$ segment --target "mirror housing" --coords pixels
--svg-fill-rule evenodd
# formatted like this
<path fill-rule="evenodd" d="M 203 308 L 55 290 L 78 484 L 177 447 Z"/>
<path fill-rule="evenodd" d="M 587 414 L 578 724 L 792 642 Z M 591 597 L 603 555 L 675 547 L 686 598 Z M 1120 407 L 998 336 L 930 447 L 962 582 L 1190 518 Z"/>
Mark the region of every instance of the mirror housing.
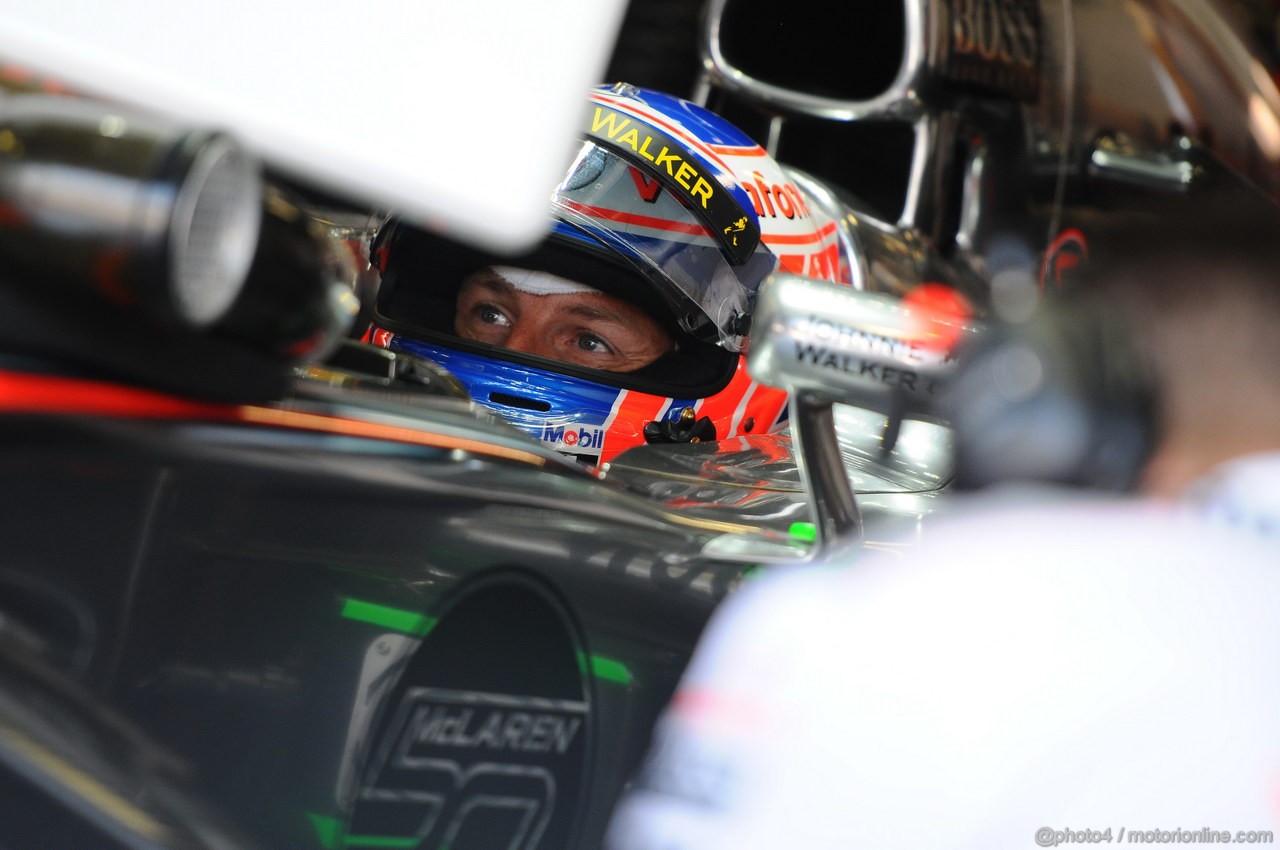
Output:
<path fill-rule="evenodd" d="M 951 352 L 961 338 L 974 334 L 978 328 L 952 290 L 939 284 L 925 284 L 902 299 L 793 275 L 778 274 L 767 280 L 758 293 L 746 366 L 755 381 L 786 389 L 790 395 L 790 417 L 795 457 L 817 531 L 815 552 L 854 545 L 861 538 L 861 520 L 839 449 L 832 406 L 838 402 L 879 411 L 890 419 L 884 440 L 890 443 L 903 417 L 933 418 L 938 384 L 953 368 Z"/>

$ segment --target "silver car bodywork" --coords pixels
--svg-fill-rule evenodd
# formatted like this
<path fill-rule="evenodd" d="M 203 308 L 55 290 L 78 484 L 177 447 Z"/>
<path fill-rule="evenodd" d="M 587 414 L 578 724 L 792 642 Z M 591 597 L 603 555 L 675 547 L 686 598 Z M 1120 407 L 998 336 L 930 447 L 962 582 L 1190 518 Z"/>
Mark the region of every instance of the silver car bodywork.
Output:
<path fill-rule="evenodd" d="M 856 20 L 841 4 L 810 4 L 794 13 L 741 0 L 710 0 L 702 36 L 703 71 L 694 97 L 749 127 L 811 197 L 840 223 L 841 244 L 854 290 L 901 296 L 924 282 L 944 281 L 970 296 L 978 314 L 1019 321 L 1086 267 L 1090 245 L 1105 241 L 1108 228 L 1130 217 L 1232 197 L 1267 207 L 1280 191 L 1280 93 L 1227 6 L 1193 0 L 1138 0 L 1122 3 L 1027 0 L 1020 2 L 907 0 L 859 10 Z M 945 426 L 928 420 L 928 394 L 868 392 L 868 385 L 794 358 L 798 321 L 822 307 L 823 287 L 788 281 L 792 304 L 771 303 L 766 292 L 757 311 L 751 366 L 758 379 L 827 399 L 817 410 L 793 402 L 791 430 L 815 430 L 804 443 L 825 442 L 835 424 L 840 446 L 797 463 L 790 433 L 700 446 L 637 448 L 614 461 L 608 473 L 689 513 L 735 513 L 783 531 L 795 521 L 816 521 L 821 542 L 824 513 L 845 536 L 869 545 L 921 529 L 950 479 L 950 441 Z M 894 128 L 906 178 L 896 204 L 886 203 L 874 184 L 883 159 L 863 155 L 867 129 Z M 779 30 L 804 18 L 814 50 L 838 53 L 844 80 L 831 84 L 832 64 L 792 56 L 776 44 Z M 855 298 L 822 314 L 853 327 L 873 330 L 877 322 Z M 831 167 L 831 143 L 847 145 L 840 167 Z M 847 21 L 826 37 L 815 21 Z M 845 478 L 855 496 L 832 494 Z M 871 368 L 895 369 L 891 355 Z M 824 151 L 812 142 L 821 128 Z M 838 464 L 846 475 L 821 470 Z M 793 326 L 776 336 L 777 322 Z"/>

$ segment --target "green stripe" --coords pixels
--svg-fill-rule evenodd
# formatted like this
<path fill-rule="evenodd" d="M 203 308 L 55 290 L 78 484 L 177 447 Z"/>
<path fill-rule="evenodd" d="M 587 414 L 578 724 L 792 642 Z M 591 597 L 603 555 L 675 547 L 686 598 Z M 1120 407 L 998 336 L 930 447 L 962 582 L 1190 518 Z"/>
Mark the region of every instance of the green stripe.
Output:
<path fill-rule="evenodd" d="M 617 660 L 595 655 L 585 656 L 579 652 L 578 657 L 579 667 L 599 679 L 625 685 L 630 685 L 633 679 L 632 673 L 624 663 Z"/>
<path fill-rule="evenodd" d="M 788 533 L 791 538 L 798 541 L 807 542 L 812 542 L 816 541 L 817 535 L 816 525 L 811 522 L 795 521 L 789 526 Z"/>
<path fill-rule="evenodd" d="M 321 844 L 327 850 L 345 850 L 345 848 L 388 848 L 407 850 L 418 846 L 421 840 L 416 837 L 372 835 L 346 835 L 340 818 L 313 813 L 306 813 L 316 831 Z"/>
<path fill-rule="evenodd" d="M 322 846 L 328 850 L 336 850 L 340 847 L 342 828 L 339 819 L 333 817 L 312 813 L 306 813 L 316 830 Z"/>
<path fill-rule="evenodd" d="M 345 598 L 341 615 L 346 618 L 369 623 L 411 635 L 421 637 L 429 633 L 437 624 L 438 619 L 417 613 L 350 598 Z"/>
<path fill-rule="evenodd" d="M 393 848 L 413 848 L 418 846 L 420 839 L 415 837 L 384 836 L 370 835 L 347 835 L 344 842 L 344 847 Z"/>

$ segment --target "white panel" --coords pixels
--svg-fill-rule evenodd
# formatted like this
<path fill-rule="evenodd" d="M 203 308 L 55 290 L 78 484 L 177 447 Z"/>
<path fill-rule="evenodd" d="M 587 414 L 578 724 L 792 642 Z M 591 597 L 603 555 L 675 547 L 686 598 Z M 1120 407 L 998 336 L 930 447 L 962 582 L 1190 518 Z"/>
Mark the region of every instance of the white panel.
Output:
<path fill-rule="evenodd" d="M 623 0 L 374 0 L 300 3 L 277 0 L 44 0 L 0 0 L 0 57 L 43 72 L 77 88 L 235 132 L 247 144 L 282 167 L 371 204 L 396 208 L 415 218 L 494 247 L 523 247 L 546 230 L 549 194 L 567 166 L 588 88 L 601 80 L 623 13 Z"/>

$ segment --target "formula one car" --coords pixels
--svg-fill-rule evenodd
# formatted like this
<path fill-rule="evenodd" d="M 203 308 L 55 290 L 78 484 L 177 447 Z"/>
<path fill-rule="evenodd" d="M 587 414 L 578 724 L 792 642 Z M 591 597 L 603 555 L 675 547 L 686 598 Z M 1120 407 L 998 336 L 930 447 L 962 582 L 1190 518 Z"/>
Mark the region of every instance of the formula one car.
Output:
<path fill-rule="evenodd" d="M 93 99 L 11 94 L 0 107 L 0 336 L 0 637 L 88 694 L 114 725 L 119 717 L 182 759 L 195 793 L 250 841 L 265 847 L 594 847 L 713 606 L 754 569 L 811 558 L 818 547 L 876 545 L 925 520 L 948 480 L 946 427 L 929 419 L 930 380 L 947 367 L 912 350 L 902 300 L 920 284 L 941 281 L 990 312 L 1064 280 L 1110 217 L 1150 211 L 1155 202 L 1232 193 L 1251 200 L 1272 190 L 1267 127 L 1280 127 L 1274 90 L 1238 73 L 1238 43 L 1198 4 L 1129 4 L 1145 40 L 1129 58 L 1143 69 L 1171 43 L 1232 60 L 1208 65 L 1156 64 L 1175 85 L 1137 93 L 1109 112 L 1089 108 L 1130 65 L 1110 66 L 1120 53 L 1083 51 L 1082 17 L 1104 14 L 1090 4 L 907 3 L 870 27 L 840 30 L 869 40 L 846 55 L 875 65 L 825 68 L 826 95 L 736 74 L 725 35 L 757 33 L 730 2 L 711 4 L 707 103 L 766 117 L 762 133 L 808 195 L 835 215 L 854 286 L 835 289 L 791 276 L 765 284 L 754 345 L 756 375 L 794 389 L 792 433 L 636 447 L 597 472 L 574 463 L 462 396 L 454 378 L 432 361 L 357 342 L 362 274 L 333 238 L 355 232 L 363 210 L 395 200 L 374 190 L 357 202 L 269 163 L 262 183 L 252 154 L 229 136 Z M 1252 122 L 1204 129 L 1193 109 L 1173 128 L 1150 98 L 1203 79 L 1245 98 L 1223 108 Z M 895 174 L 884 151 L 836 138 L 871 123 L 870 136 L 907 131 L 910 166 Z M 877 181 L 846 178 L 829 164 L 863 166 Z M 0 727 L 14 727 L 9 707 L 0 704 Z"/>
<path fill-rule="evenodd" d="M 923 284 L 940 280 L 966 295 L 979 315 L 1015 323 L 1028 319 L 1039 300 L 1066 289 L 1086 269 L 1091 251 L 1105 250 L 1110 231 L 1136 217 L 1229 204 L 1274 218 L 1280 196 L 1280 95 L 1254 43 L 1252 21 L 1241 7 L 1191 0 L 1158 3 L 1094 4 L 1052 0 L 945 2 L 910 0 L 858 10 L 856 21 L 842 3 L 775 5 L 742 0 L 709 0 L 698 40 L 703 65 L 690 94 L 751 132 L 838 221 L 854 289 L 902 297 Z M 858 406 L 836 408 L 846 468 L 864 508 L 862 521 L 842 523 L 866 544 L 897 536 L 929 514 L 931 499 L 951 478 L 949 432 L 932 424 L 934 380 L 895 381 L 932 368 L 909 355 L 879 359 L 894 343 L 847 346 L 835 356 L 810 359 L 811 375 L 785 375 L 815 343 L 830 355 L 842 347 L 809 335 L 801 325 L 788 325 L 790 339 L 764 369 L 765 381 L 787 379 L 792 388 L 830 386 L 837 398 Z M 611 474 L 691 512 L 714 516 L 742 509 L 775 526 L 818 509 L 799 469 L 764 437 L 712 446 L 636 449 L 613 462 Z M 864 364 L 861 381 L 849 378 L 847 357 Z M 844 314 L 858 316 L 863 307 L 849 299 Z"/>
<path fill-rule="evenodd" d="M 446 846 L 450 847 L 592 847 L 713 606 L 751 567 L 804 555 L 805 543 L 743 523 L 686 517 L 563 458 L 463 397 L 453 376 L 423 359 L 370 347 L 351 338 L 358 286 L 347 255 L 283 176 L 254 169 L 252 155 L 225 134 L 187 128 L 88 98 L 14 93 L 4 104 L 5 277 L 0 291 L 1 527 L 7 543 L 0 568 L 0 624 L 33 652 L 189 764 L 195 789 L 252 841 L 267 847 Z"/>
<path fill-rule="evenodd" d="M 353 314 L 350 283 L 311 219 L 277 187 L 260 197 L 244 152 L 220 134 L 165 133 L 97 103 L 28 96 L 10 101 L 5 124 L 23 150 L 4 167 L 14 211 L 7 228 L 0 389 L 5 554 L 0 575 L 5 623 L 37 636 L 38 650 L 194 766 L 199 789 L 263 846 L 591 846 L 713 604 L 754 564 L 797 554 L 790 540 L 738 523 L 691 519 L 607 483 L 460 398 L 449 376 L 425 362 L 340 340 Z M 164 233 L 111 226 L 94 203 L 97 174 L 142 188 L 165 184 L 154 196 Z M 236 268 L 237 233 L 259 219 L 256 257 L 234 306 L 212 303 L 222 269 Z M 58 209 L 41 169 L 57 158 L 76 177 L 61 188 L 87 193 Z M 126 124 L 108 143 L 98 129 L 112 115 Z M 162 243 L 170 263 L 148 253 Z"/>

